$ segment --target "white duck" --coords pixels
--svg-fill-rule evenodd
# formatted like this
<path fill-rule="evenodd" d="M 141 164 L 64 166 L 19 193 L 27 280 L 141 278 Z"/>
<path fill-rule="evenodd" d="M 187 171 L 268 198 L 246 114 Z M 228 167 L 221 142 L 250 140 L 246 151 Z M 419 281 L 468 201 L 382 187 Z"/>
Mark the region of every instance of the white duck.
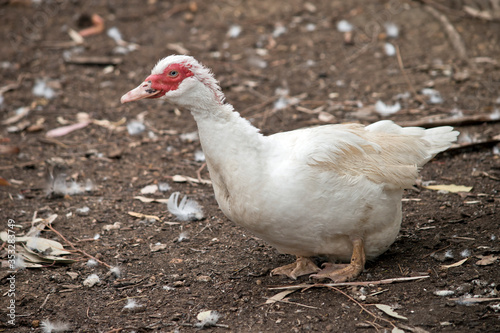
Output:
<path fill-rule="evenodd" d="M 314 273 L 311 277 L 321 279 L 328 278 L 337 282 L 354 279 L 363 271 L 366 259 L 373 259 L 386 251 L 396 238 L 399 231 L 402 217 L 401 200 L 404 188 L 413 186 L 419 169 L 436 154 L 447 149 L 459 134 L 450 127 L 440 127 L 431 129 L 415 128 L 403 128 L 390 121 L 380 121 L 365 127 L 359 124 L 326 125 L 263 136 L 258 129 L 240 116 L 231 105 L 224 102 L 224 96 L 211 71 L 189 56 L 172 55 L 160 60 L 142 84 L 122 96 L 121 102 L 125 103 L 146 98 L 162 98 L 190 110 L 197 123 L 199 135 L 218 204 L 227 217 L 277 248 L 280 252 L 298 256 L 295 263 L 274 269 L 271 273 L 285 275 L 294 279 L 299 276 Z M 350 261 L 350 264 L 338 265 L 328 264 L 321 270 L 310 258 L 321 255 L 335 260 Z"/>

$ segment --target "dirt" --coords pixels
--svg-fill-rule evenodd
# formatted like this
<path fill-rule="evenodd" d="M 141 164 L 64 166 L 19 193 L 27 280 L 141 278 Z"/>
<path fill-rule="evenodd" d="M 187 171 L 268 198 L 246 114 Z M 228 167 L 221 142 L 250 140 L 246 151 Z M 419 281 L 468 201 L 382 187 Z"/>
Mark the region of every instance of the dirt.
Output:
<path fill-rule="evenodd" d="M 203 163 L 195 161 L 195 152 L 200 149 L 199 140 L 182 140 L 182 135 L 197 130 L 190 113 L 163 102 L 142 102 L 120 105 L 120 96 L 142 82 L 158 59 L 184 49 L 213 70 L 230 103 L 265 134 L 332 122 L 359 122 L 365 124 L 387 118 L 404 125 L 433 116 L 450 119 L 491 113 L 499 108 L 500 23 L 466 16 L 460 0 L 432 7 L 444 14 L 463 40 L 467 54 L 461 57 L 443 26 L 420 1 L 285 1 L 225 1 L 168 1 L 98 1 L 84 2 L 40 1 L 1 1 L 1 86 L 13 85 L 3 93 L 2 122 L 11 117 L 19 107 L 31 107 L 31 113 L 10 125 L 0 125 L 2 145 L 20 149 L 14 154 L 0 153 L 0 177 L 10 182 L 10 186 L 0 186 L 0 230 L 8 230 L 9 218 L 22 228 L 13 229 L 19 237 L 29 230 L 34 214 L 42 218 L 58 214 L 51 226 L 78 249 L 120 270 L 120 277 L 110 274 L 107 266 L 88 267 L 88 257 L 77 251 L 69 256 L 77 262 L 9 271 L 7 244 L 2 245 L 0 332 L 40 332 L 44 320 L 67 322 L 73 332 L 190 332 L 199 330 L 197 314 L 207 309 L 219 312 L 218 326 L 203 329 L 215 332 L 315 332 L 390 331 L 396 326 L 407 332 L 500 332 L 499 285 L 499 216 L 500 160 L 493 136 L 500 134 L 500 125 L 492 120 L 459 125 L 461 147 L 439 154 L 423 168 L 417 185 L 404 193 L 402 230 L 396 242 L 380 258 L 368 263 L 358 282 L 420 276 L 429 278 L 397 283 L 297 290 L 281 301 L 266 305 L 266 300 L 280 292 L 270 287 L 311 283 L 306 276 L 295 280 L 269 275 L 271 269 L 294 261 L 228 220 L 219 210 L 211 186 L 194 182 L 174 183 L 173 175 L 194 177 Z M 179 223 L 163 203 L 145 203 L 133 198 L 139 195 L 165 200 L 176 190 L 203 206 L 204 220 Z M 88 28 L 93 13 L 101 15 L 107 28 L 117 27 L 126 41 L 140 46 L 125 54 L 115 54 L 116 43 L 105 32 L 87 37 L 82 45 L 73 47 L 67 30 Z M 83 112 L 98 120 L 108 120 L 108 126 L 93 124 L 60 137 L 46 138 L 48 130 L 77 122 L 77 114 Z M 91 182 L 93 186 L 83 193 L 59 196 L 50 192 L 54 176 L 71 184 Z M 372 108 L 378 100 L 394 106 L 396 94 L 409 93 L 397 113 L 383 117 Z M 64 60 L 72 56 L 119 58 L 120 64 L 75 64 Z M 472 186 L 471 193 L 447 193 L 422 188 L 423 183 Z M 284 88 L 299 101 L 279 110 L 273 110 L 277 88 Z M 32 90 L 38 79 L 46 79 L 56 94 L 52 99 L 35 96 Z M 351 45 L 337 29 L 337 22 L 345 18 L 356 27 Z M 147 130 L 131 136 L 124 125 L 140 116 Z M 146 185 L 169 183 L 170 190 L 147 195 L 140 192 Z M 441 93 L 442 103 L 432 104 L 420 90 L 432 87 Z M 387 304 L 407 320 L 390 317 L 372 304 Z M 388 37 L 383 24 L 393 21 L 399 28 L 399 37 Z M 385 55 L 384 43 L 398 45 L 401 58 Z M 40 236 L 60 241 L 69 250 L 73 250 L 62 238 L 46 228 Z M 95 272 L 101 283 L 86 288 L 82 281 Z M 242 28 L 238 37 L 227 36 L 233 24 Z M 130 310 L 123 308 L 131 297 L 141 306 Z M 8 316 L 11 299 L 15 302 L 15 321 Z M 160 219 L 132 217 L 129 212 L 153 215 Z M 272 37 L 279 25 L 287 29 L 281 35 Z M 120 222 L 120 228 L 107 231 L 103 227 Z M 153 253 L 151 246 L 160 243 L 166 246 Z M 480 259 L 488 256 L 493 259 L 486 266 Z M 453 295 L 437 296 L 439 291 L 452 291 Z M 19 126 L 18 131 L 8 131 L 9 126 Z M 203 168 L 201 179 L 210 179 Z M 182 231 L 188 238 L 178 241 Z"/>

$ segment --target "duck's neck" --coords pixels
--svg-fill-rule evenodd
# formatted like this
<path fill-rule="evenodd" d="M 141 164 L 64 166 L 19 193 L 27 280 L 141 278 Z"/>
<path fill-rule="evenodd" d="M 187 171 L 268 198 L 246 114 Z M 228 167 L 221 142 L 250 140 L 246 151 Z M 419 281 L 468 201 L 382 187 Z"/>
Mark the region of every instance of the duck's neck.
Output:
<path fill-rule="evenodd" d="M 236 112 L 230 104 L 213 103 L 208 110 L 199 105 L 195 108 L 191 108 L 191 112 L 196 120 L 199 132 L 200 141 L 206 157 L 209 159 L 226 160 L 238 158 L 242 161 L 255 156 L 262 148 L 264 138 L 257 128 L 253 126 L 250 122 L 243 118 Z"/>

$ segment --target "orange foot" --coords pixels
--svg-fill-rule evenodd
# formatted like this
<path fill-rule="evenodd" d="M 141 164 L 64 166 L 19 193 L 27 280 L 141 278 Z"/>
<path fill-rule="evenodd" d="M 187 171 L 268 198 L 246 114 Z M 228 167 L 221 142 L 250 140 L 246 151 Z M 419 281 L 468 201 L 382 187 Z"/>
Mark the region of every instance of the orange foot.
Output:
<path fill-rule="evenodd" d="M 352 240 L 353 246 L 353 252 L 350 264 L 344 264 L 338 265 L 327 263 L 323 265 L 324 268 L 316 274 L 309 275 L 311 278 L 318 279 L 329 279 L 336 283 L 344 282 L 353 280 L 360 275 L 364 268 L 365 261 L 366 261 L 363 242 L 360 238 Z"/>
<path fill-rule="evenodd" d="M 306 257 L 297 257 L 296 262 L 291 264 L 276 268 L 271 271 L 271 275 L 285 275 L 295 280 L 300 276 L 309 274 L 319 272 L 320 270 L 314 262 L 310 259 Z"/>

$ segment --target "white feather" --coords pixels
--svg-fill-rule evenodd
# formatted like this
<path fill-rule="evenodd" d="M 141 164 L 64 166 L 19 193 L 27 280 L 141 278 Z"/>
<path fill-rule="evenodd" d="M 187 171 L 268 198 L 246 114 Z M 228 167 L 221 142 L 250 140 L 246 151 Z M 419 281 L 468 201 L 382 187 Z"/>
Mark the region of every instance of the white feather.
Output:
<path fill-rule="evenodd" d="M 52 322 L 48 319 L 46 319 L 41 321 L 40 326 L 42 330 L 43 333 L 53 333 L 69 331 L 70 327 L 69 323 L 67 323 L 59 321 L 55 322 Z"/>
<path fill-rule="evenodd" d="M 185 195 L 179 204 L 179 200 L 180 192 L 173 192 L 169 198 L 168 203 L 168 210 L 173 214 L 181 221 L 186 221 L 201 220 L 203 217 L 203 212 L 201 207 L 196 201 L 189 199 L 189 201 Z"/>

